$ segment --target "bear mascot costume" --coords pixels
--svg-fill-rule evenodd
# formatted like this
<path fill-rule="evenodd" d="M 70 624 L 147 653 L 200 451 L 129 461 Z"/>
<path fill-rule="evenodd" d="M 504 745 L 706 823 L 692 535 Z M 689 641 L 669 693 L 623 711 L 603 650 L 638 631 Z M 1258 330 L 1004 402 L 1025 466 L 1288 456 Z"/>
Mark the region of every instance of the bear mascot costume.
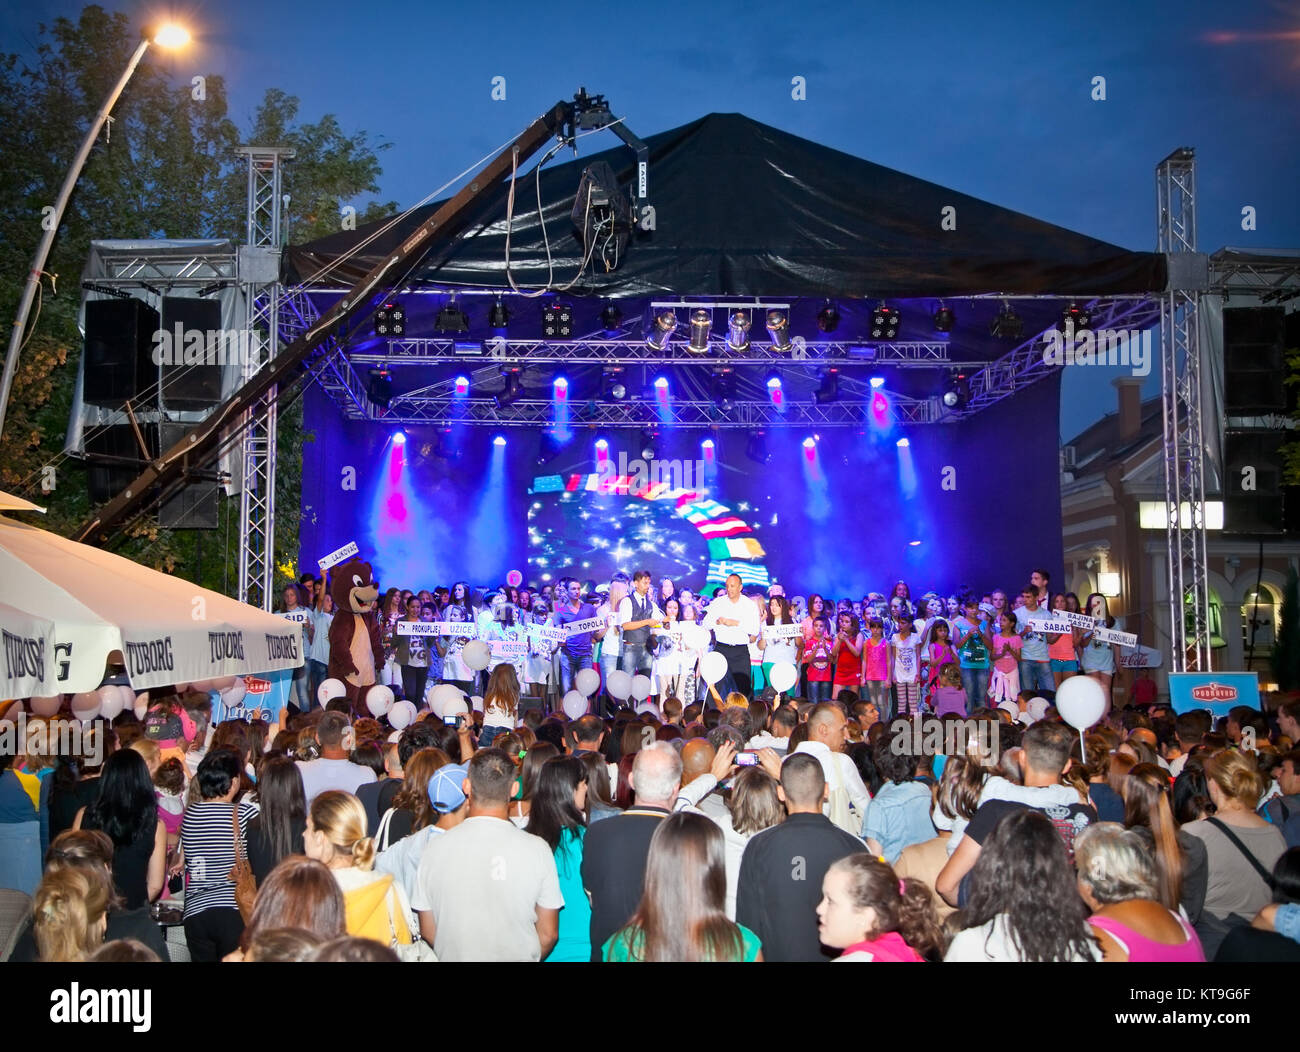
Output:
<path fill-rule="evenodd" d="M 366 694 L 377 682 L 377 672 L 384 663 L 377 612 L 378 586 L 374 583 L 372 566 L 354 558 L 335 567 L 331 572 L 329 591 L 334 603 L 335 611 L 329 631 L 330 650 L 328 668 L 329 677 L 341 681 L 347 688 L 347 696 L 354 712 L 361 716 L 371 715 L 365 706 Z"/>

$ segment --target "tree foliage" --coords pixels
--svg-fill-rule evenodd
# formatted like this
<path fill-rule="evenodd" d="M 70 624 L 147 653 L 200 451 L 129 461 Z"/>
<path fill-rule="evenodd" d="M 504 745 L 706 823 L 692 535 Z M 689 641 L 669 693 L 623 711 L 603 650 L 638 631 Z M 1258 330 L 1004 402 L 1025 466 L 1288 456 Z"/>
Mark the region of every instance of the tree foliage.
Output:
<path fill-rule="evenodd" d="M 1300 690 L 1300 579 L 1293 565 L 1290 570 L 1279 613 L 1271 659 L 1273 675 L 1281 690 L 1285 692 Z"/>
<path fill-rule="evenodd" d="M 189 79 L 175 82 L 148 51 L 114 108 L 110 125 L 98 140 L 76 185 L 54 242 L 15 381 L 0 449 L 0 486 L 50 506 L 43 526 L 66 534 L 92 510 L 77 462 L 61 457 L 81 352 L 78 281 L 93 239 L 222 238 L 244 241 L 247 175 L 239 144 L 292 146 L 297 156 L 285 166 L 285 190 L 291 197 L 285 228 L 297 242 L 340 230 L 342 209 L 351 204 L 360 223 L 392 212 L 396 205 L 364 197 L 378 192 L 380 150 L 365 132 L 347 133 L 329 113 L 310 123 L 300 120 L 300 99 L 269 86 L 249 128 L 243 130 L 229 117 L 226 87 L 219 75 L 204 74 L 198 91 Z M 0 311 L 12 319 L 33 252 L 42 235 L 42 209 L 52 205 L 89 125 L 141 39 L 128 16 L 90 4 L 76 17 L 41 25 L 33 56 L 0 55 L 0 217 Z M 216 531 L 162 531 L 154 519 L 138 522 L 118 551 L 216 590 L 234 591 L 239 541 L 237 498 L 222 498 L 221 525 Z M 280 412 L 277 471 L 276 564 L 296 563 L 300 498 L 302 429 L 300 406 Z"/>

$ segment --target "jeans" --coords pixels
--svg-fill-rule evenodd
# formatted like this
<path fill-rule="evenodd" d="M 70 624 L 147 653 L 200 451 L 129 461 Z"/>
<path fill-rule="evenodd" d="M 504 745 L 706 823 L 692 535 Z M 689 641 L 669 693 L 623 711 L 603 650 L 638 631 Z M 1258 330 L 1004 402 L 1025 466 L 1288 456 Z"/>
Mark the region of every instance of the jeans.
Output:
<path fill-rule="evenodd" d="M 326 663 L 310 658 L 307 663 L 308 667 L 308 676 L 310 699 L 316 699 L 320 685 L 328 676 L 328 667 Z"/>
<path fill-rule="evenodd" d="M 289 701 L 300 712 L 309 712 L 313 705 L 313 699 L 309 692 L 308 671 L 305 665 L 299 669 L 295 670 L 292 677 Z"/>
<path fill-rule="evenodd" d="M 406 700 L 410 700 L 419 708 L 423 703 L 426 684 L 428 679 L 429 671 L 427 666 L 422 667 L 403 665 L 401 669 L 403 695 Z"/>
<path fill-rule="evenodd" d="M 813 703 L 829 702 L 831 691 L 831 681 L 827 680 L 823 681 L 812 680 L 810 679 L 807 684 L 807 699 Z"/>
<path fill-rule="evenodd" d="M 652 668 L 652 658 L 645 643 L 630 643 L 624 642 L 619 667 L 624 671 L 632 675 L 641 674 L 649 676 Z"/>
<path fill-rule="evenodd" d="M 1055 689 L 1055 685 L 1049 661 L 1021 660 L 1019 664 L 1020 671 L 1021 689 L 1033 691 L 1044 690 L 1051 691 Z"/>
<path fill-rule="evenodd" d="M 888 706 L 892 700 L 884 680 L 866 680 L 863 684 L 863 691 L 867 699 L 875 704 L 882 719 L 886 719 Z"/>
<path fill-rule="evenodd" d="M 574 679 L 577 673 L 583 669 L 594 668 L 591 653 L 574 655 L 562 650 L 557 653 L 559 660 L 560 684 L 560 691 L 561 697 L 574 688 Z"/>
<path fill-rule="evenodd" d="M 960 672 L 962 683 L 966 693 L 970 710 L 983 707 L 987 704 L 987 697 L 989 674 L 989 669 L 961 668 Z"/>

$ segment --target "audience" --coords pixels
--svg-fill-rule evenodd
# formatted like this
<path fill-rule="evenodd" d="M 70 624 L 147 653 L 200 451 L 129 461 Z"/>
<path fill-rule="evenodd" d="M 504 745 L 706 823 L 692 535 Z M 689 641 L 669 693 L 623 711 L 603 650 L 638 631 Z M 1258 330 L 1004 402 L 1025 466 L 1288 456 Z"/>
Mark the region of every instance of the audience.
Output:
<path fill-rule="evenodd" d="M 856 853 L 833 863 L 822 880 L 822 897 L 817 907 L 818 933 L 822 944 L 842 951 L 836 962 L 921 962 L 941 954 L 944 939 L 933 907 L 931 890 L 920 881 L 901 879 L 887 863 L 866 853 Z"/>
<path fill-rule="evenodd" d="M 355 794 L 361 785 L 376 781 L 375 772 L 369 768 L 352 762 L 349 758 L 355 743 L 355 737 L 346 713 L 326 711 L 317 725 L 315 735 L 320 750 L 318 758 L 298 763 L 308 807 L 317 795 L 328 790 L 337 790 Z"/>
<path fill-rule="evenodd" d="M 583 889 L 581 875 L 584 841 L 587 830 L 585 815 L 588 791 L 587 767 L 577 756 L 551 756 L 537 774 L 526 832 L 544 840 L 553 852 L 563 904 L 559 912 L 557 940 L 546 961 L 590 961 L 591 906 Z"/>

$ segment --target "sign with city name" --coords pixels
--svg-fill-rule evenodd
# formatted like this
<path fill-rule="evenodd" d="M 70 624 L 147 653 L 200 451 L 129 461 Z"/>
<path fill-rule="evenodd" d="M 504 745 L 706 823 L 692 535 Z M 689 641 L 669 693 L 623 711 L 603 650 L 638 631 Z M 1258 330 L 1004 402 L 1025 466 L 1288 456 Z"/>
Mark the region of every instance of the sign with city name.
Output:
<path fill-rule="evenodd" d="M 600 616 L 579 621 L 570 622 L 563 626 L 565 630 L 567 638 L 599 630 L 606 626 L 606 620 Z"/>
<path fill-rule="evenodd" d="M 318 560 L 318 565 L 323 572 L 353 556 L 358 554 L 359 548 L 355 541 L 348 544 L 325 556 Z"/>
<path fill-rule="evenodd" d="M 494 640 L 489 643 L 492 657 L 508 660 L 527 656 L 529 651 L 529 644 L 527 640 Z"/>
<path fill-rule="evenodd" d="M 794 640 L 802 637 L 802 627 L 798 624 L 779 624 L 765 626 L 762 631 L 763 638 L 768 642 L 790 640 Z"/>

